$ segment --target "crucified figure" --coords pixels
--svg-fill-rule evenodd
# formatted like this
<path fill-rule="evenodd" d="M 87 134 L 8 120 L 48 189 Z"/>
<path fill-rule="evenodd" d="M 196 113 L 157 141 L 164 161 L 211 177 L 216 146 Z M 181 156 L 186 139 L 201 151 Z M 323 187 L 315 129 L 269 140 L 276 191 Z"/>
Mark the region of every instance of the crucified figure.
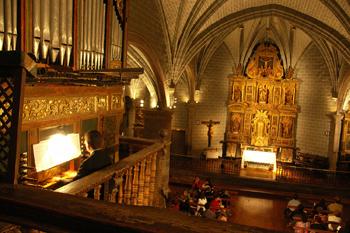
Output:
<path fill-rule="evenodd" d="M 208 134 L 207 132 L 208 140 L 208 147 L 211 147 L 211 140 L 214 132 L 213 131 L 213 127 L 215 124 L 219 124 L 221 122 L 217 121 L 210 120 L 208 121 L 202 121 L 201 124 L 203 124 L 207 126 L 208 128 Z"/>

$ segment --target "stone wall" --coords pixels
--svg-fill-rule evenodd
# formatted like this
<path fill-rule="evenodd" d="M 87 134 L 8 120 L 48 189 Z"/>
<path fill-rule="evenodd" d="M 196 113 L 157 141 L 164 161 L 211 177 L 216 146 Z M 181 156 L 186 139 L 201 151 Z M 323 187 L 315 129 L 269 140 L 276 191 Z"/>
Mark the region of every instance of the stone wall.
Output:
<path fill-rule="evenodd" d="M 298 62 L 296 68 L 296 76 L 300 81 L 300 87 L 298 92 L 297 101 L 300 108 L 298 115 L 296 135 L 296 145 L 300 150 L 301 152 L 315 154 L 327 157 L 329 148 L 329 139 L 331 123 L 331 112 L 336 110 L 336 102 L 332 100 L 331 91 L 330 76 L 326 65 L 319 51 L 316 46 L 310 45 Z"/>

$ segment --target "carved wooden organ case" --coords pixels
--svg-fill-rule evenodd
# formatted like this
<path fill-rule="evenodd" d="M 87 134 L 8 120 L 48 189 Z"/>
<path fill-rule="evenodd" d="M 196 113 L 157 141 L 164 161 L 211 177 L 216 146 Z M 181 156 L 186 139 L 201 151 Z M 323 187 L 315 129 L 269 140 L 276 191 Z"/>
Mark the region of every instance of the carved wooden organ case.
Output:
<path fill-rule="evenodd" d="M 244 74 L 237 69 L 236 73 L 229 76 L 229 88 L 228 111 L 226 133 L 226 137 L 228 144 L 228 151 L 229 155 L 233 144 L 248 145 L 262 147 L 294 147 L 295 143 L 295 129 L 297 114 L 297 108 L 296 97 L 298 86 L 298 81 L 292 77 L 293 72 L 290 68 L 285 75 L 277 46 L 269 44 L 259 44 L 253 53 L 248 63 Z"/>

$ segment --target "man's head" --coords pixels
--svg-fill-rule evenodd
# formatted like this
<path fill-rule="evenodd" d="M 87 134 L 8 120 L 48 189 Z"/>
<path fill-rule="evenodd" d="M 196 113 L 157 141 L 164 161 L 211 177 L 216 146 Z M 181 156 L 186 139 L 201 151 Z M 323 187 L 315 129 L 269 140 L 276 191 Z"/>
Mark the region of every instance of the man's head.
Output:
<path fill-rule="evenodd" d="M 103 138 L 101 134 L 96 130 L 92 130 L 85 133 L 84 137 L 85 141 L 84 141 L 87 151 L 91 153 L 93 151 L 99 149 L 103 147 Z"/>

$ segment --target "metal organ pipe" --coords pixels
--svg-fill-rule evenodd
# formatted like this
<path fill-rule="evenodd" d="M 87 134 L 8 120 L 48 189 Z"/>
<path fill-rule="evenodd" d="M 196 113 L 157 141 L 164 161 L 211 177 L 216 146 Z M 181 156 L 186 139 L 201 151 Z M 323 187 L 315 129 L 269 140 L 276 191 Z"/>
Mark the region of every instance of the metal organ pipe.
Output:
<path fill-rule="evenodd" d="M 0 0 L 0 50 L 8 50 L 6 51 L 14 50 L 16 49 L 17 35 L 17 1 L 15 0 Z"/>
<path fill-rule="evenodd" d="M 60 36 L 60 65 L 63 65 L 64 61 L 64 57 L 66 52 L 67 46 L 67 1 L 65 0 L 60 0 L 60 6 L 59 19 L 61 20 L 60 24 L 60 28 L 59 32 Z"/>
<path fill-rule="evenodd" d="M 5 17 L 5 46 L 6 50 L 11 50 L 11 43 L 12 25 L 12 18 L 11 14 L 12 14 L 11 4 L 11 0 L 5 0 L 4 19 Z"/>
<path fill-rule="evenodd" d="M 57 1 L 51 1 L 50 8 L 50 31 L 51 51 L 51 62 L 54 63 L 55 63 L 58 55 L 60 46 L 59 35 L 59 21 L 60 5 L 60 1 L 55 0 Z"/>
<path fill-rule="evenodd" d="M 91 7 L 91 30 L 90 28 L 91 38 L 90 42 L 91 44 L 90 50 L 91 52 L 90 69 L 96 69 L 95 64 L 95 56 L 96 46 L 95 42 L 96 30 L 96 11 L 97 13 L 96 2 L 98 1 L 91 2 L 92 6 Z"/>
<path fill-rule="evenodd" d="M 17 2 L 16 0 L 12 0 L 12 50 L 16 50 L 17 34 Z"/>
<path fill-rule="evenodd" d="M 103 9 L 103 13 L 102 28 L 102 34 L 101 32 L 102 40 L 101 38 L 102 50 L 101 48 L 102 54 L 100 55 L 101 57 L 101 59 L 100 64 L 102 68 L 103 61 L 104 55 L 103 57 L 104 52 L 104 48 L 105 32 L 104 34 L 105 30 L 105 23 L 106 9 L 104 5 Z"/>
<path fill-rule="evenodd" d="M 93 10 L 92 0 L 87 0 L 88 2 L 88 10 L 91 11 L 87 13 L 88 18 L 87 25 L 87 49 L 88 53 L 87 60 L 87 69 L 91 69 L 92 65 L 91 63 L 92 59 L 92 19 L 94 8 Z"/>
<path fill-rule="evenodd" d="M 46 60 L 49 52 L 50 54 L 50 63 L 55 63 L 59 55 L 60 65 L 65 65 L 64 62 L 65 57 L 67 61 L 66 65 L 69 65 L 70 55 L 72 47 L 72 24 L 73 16 L 72 18 L 73 0 L 33 0 L 33 50 L 34 55 L 38 59 Z"/>
<path fill-rule="evenodd" d="M 66 55 L 67 61 L 66 65 L 68 66 L 70 65 L 70 61 L 71 53 L 73 45 L 73 6 L 73 0 L 67 0 L 68 2 L 66 3 L 67 9 L 66 24 L 67 24 L 66 28 L 67 32 L 67 51 Z"/>
<path fill-rule="evenodd" d="M 101 12 L 101 8 L 103 4 L 102 1 L 97 1 L 96 8 L 96 33 L 95 38 L 96 48 L 95 65 L 96 69 L 100 69 L 100 63 L 99 65 L 100 55 L 100 39 L 101 27 L 99 27 L 100 23 L 100 18 L 102 13 Z"/>
<path fill-rule="evenodd" d="M 41 37 L 41 26 L 40 21 L 41 23 L 40 17 L 41 19 L 40 10 L 40 0 L 33 0 L 33 40 L 33 52 L 37 60 L 38 58 L 39 60 L 39 48 Z"/>
<path fill-rule="evenodd" d="M 122 30 L 121 25 L 116 14 L 113 14 L 112 21 L 112 44 L 111 51 L 112 51 L 111 55 L 111 59 L 114 60 L 121 60 L 121 56 L 122 40 Z"/>
<path fill-rule="evenodd" d="M 0 0 L 0 52 L 3 48 L 4 40 L 5 29 L 4 24 L 4 4 L 3 0 Z"/>
<path fill-rule="evenodd" d="M 89 0 L 80 2 L 79 20 L 80 46 L 80 69 L 100 69 L 102 68 L 104 49 L 105 15 L 105 4 L 101 1 L 97 1 Z"/>
<path fill-rule="evenodd" d="M 49 16 L 50 10 L 50 2 L 52 1 L 45 0 L 41 0 L 41 6 L 40 4 L 41 12 L 41 32 L 42 54 L 41 54 L 43 59 L 46 59 L 47 57 L 48 50 L 50 45 L 50 14 Z"/>
<path fill-rule="evenodd" d="M 79 65 L 80 69 L 83 69 L 84 65 L 84 22 L 83 18 L 84 14 L 84 5 L 83 1 L 80 1 L 79 10 L 80 8 L 78 20 L 79 24 L 79 33 L 80 37 L 78 38 L 80 39 L 79 43 L 80 49 L 79 47 L 80 51 L 79 57 L 80 55 Z"/>
<path fill-rule="evenodd" d="M 83 29 L 84 39 L 84 50 L 83 67 L 85 69 L 87 69 L 88 63 L 88 58 L 87 60 L 88 53 L 87 55 L 88 47 L 88 38 L 87 40 L 88 34 L 88 2 L 86 1 L 84 1 L 84 15 L 83 19 L 84 19 L 83 25 L 84 31 Z"/>

